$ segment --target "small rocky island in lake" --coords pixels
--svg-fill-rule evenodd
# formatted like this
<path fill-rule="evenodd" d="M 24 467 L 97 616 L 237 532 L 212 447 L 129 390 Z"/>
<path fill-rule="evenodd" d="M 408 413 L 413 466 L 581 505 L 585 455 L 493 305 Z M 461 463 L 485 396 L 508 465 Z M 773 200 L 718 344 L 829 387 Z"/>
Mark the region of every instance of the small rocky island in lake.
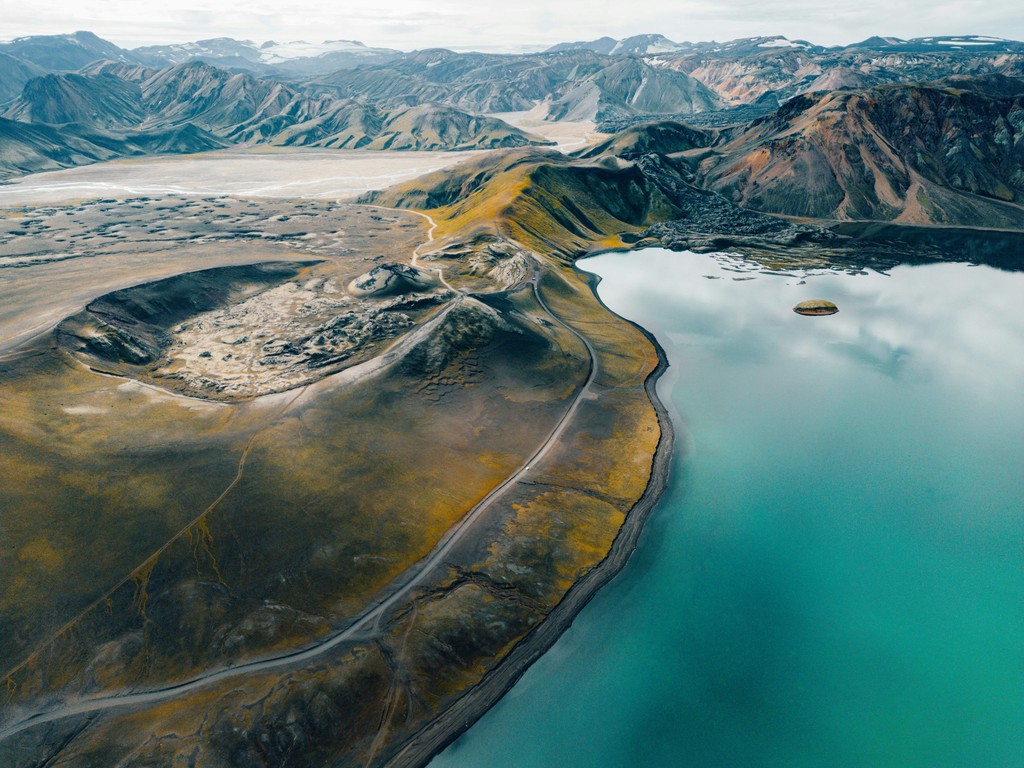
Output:
<path fill-rule="evenodd" d="M 794 311 L 799 314 L 811 316 L 826 315 L 832 315 L 839 311 L 837 306 L 830 301 L 818 299 L 813 299 L 801 302 L 794 307 Z"/>

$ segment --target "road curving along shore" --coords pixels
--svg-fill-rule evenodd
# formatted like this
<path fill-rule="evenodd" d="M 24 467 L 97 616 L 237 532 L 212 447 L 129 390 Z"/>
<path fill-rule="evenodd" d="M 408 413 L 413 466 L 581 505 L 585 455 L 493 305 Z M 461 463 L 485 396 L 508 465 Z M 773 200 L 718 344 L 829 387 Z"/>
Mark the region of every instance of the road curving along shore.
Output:
<path fill-rule="evenodd" d="M 452 683 L 452 697 L 417 721 L 396 718 L 394 727 L 390 720 L 404 691 L 380 696 L 381 724 L 370 732 L 368 757 L 357 754 L 362 745 L 335 752 L 353 764 L 422 765 L 491 707 L 560 636 L 595 593 L 621 570 L 632 552 L 647 517 L 665 487 L 672 446 L 671 426 L 654 387 L 667 362 L 652 336 L 609 311 L 596 294 L 597 277 L 579 272 L 570 281 L 571 267 L 551 263 L 520 242 L 508 241 L 507 252 L 519 259 L 524 268 L 493 292 L 490 306 L 472 294 L 473 282 L 454 260 L 436 271 L 443 282 L 446 271 L 458 285 L 448 307 L 369 363 L 377 374 L 386 369 L 398 391 L 409 392 L 406 380 L 420 373 L 419 367 L 407 371 L 395 362 L 412 366 L 421 364 L 400 352 L 444 322 L 452 309 L 480 303 L 486 313 L 498 311 L 522 318 L 507 333 L 522 347 L 500 347 L 502 362 L 550 348 L 550 368 L 544 372 L 563 394 L 551 398 L 550 419 L 529 433 L 530 442 L 520 439 L 516 460 L 477 497 L 464 516 L 438 532 L 434 547 L 392 580 L 387 590 L 379 592 L 351 619 L 317 641 L 291 651 L 275 648 L 265 655 L 198 665 L 182 680 L 144 687 L 131 684 L 107 686 L 107 694 L 90 698 L 71 696 L 63 703 L 53 699 L 33 712 L 23 704 L 9 708 L 7 722 L 0 726 L 0 741 L 8 754 L 30 750 L 38 743 L 41 755 L 53 734 L 77 728 L 76 723 L 87 721 L 87 736 L 75 740 L 78 745 L 109 743 L 109 733 L 128 717 L 136 723 L 160 709 L 154 705 L 171 702 L 176 711 L 188 712 L 186 697 L 203 689 L 206 702 L 233 686 L 240 690 L 257 677 L 285 681 L 280 689 L 290 695 L 290 687 L 321 674 L 318 668 L 337 670 L 326 656 L 340 646 L 341 670 L 355 667 L 379 647 L 396 675 L 406 680 L 419 671 L 420 658 L 429 658 L 430 649 L 402 658 L 412 622 L 420 621 L 420 636 L 427 637 L 448 619 L 428 616 L 439 605 L 461 616 L 484 610 L 462 602 L 467 594 L 480 596 L 486 610 L 492 593 L 501 598 L 513 594 L 503 617 L 517 634 L 493 651 L 494 668 L 483 667 L 471 684 L 459 689 Z M 503 548 L 510 542 L 559 542 L 563 580 L 556 585 L 556 574 L 539 574 L 550 595 L 525 592 L 516 597 L 502 560 L 487 561 L 493 551 L 486 538 L 474 539 L 471 529 L 493 536 L 497 520 L 504 526 L 494 540 Z M 314 407 L 316 397 L 342 398 L 349 388 L 337 386 L 344 372 L 300 388 L 293 404 L 283 392 L 269 397 L 290 413 Z M 608 475 L 605 465 L 576 463 L 569 456 L 592 455 L 575 447 L 582 440 L 610 429 L 609 412 L 623 420 L 614 424 L 615 441 L 602 448 L 618 474 Z M 546 528 L 560 509 L 570 509 L 579 516 L 573 524 L 583 527 L 588 519 L 603 526 L 592 539 L 573 539 L 573 529 Z M 240 488 L 246 452 L 241 463 L 230 470 L 230 483 L 207 512 Z M 430 215 L 419 215 L 429 227 L 426 240 L 410 246 L 414 260 L 433 242 L 436 224 Z M 200 519 L 189 522 L 173 540 L 179 544 L 208 523 L 205 511 Z M 451 679 L 444 671 L 432 677 L 423 672 L 424 688 L 435 680 L 446 686 Z M 610 389 L 625 392 L 622 400 L 596 401 Z M 539 530 L 528 527 L 534 523 L 521 515 L 523 509 L 541 521 Z M 549 562 L 548 550 L 537 544 L 538 562 Z M 475 580 L 466 588 L 461 573 L 474 571 Z M 229 708 L 211 710 L 197 704 L 196 712 L 230 713 Z M 222 528 L 202 542 L 224 541 Z M 362 694 L 368 687 L 358 680 L 350 686 Z M 34 729 L 35 733 L 15 742 L 12 737 Z M 555 342 L 531 342 L 529 333 Z M 493 405 L 480 397 L 481 404 L 501 408 L 502 397 Z M 622 364 L 620 355 L 632 348 L 627 361 Z M 507 436 L 502 434 L 500 448 L 507 450 Z M 194 561 L 198 554 L 190 550 L 185 560 Z M 533 550 L 513 554 L 525 559 Z M 353 273 L 366 267 L 353 263 Z M 244 500 L 237 502 L 239 509 L 247 509 Z M 258 467 L 245 478 L 258 476 Z M 351 644 L 352 654 L 341 653 Z M 215 517 L 214 524 L 226 525 Z"/>
<path fill-rule="evenodd" d="M 385 764 L 386 768 L 418 768 L 425 765 L 464 733 L 506 694 L 511 690 L 533 663 L 549 650 L 572 624 L 576 617 L 599 591 L 622 571 L 635 549 L 645 525 L 667 488 L 672 460 L 675 432 L 668 411 L 657 394 L 657 384 L 668 365 L 667 357 L 653 334 L 637 324 L 622 318 L 639 330 L 655 348 L 658 362 L 645 381 L 644 388 L 656 412 L 661 433 L 652 461 L 650 478 L 643 494 L 629 512 L 605 558 L 573 585 L 558 604 L 538 626 L 521 640 L 477 685 L 423 728 Z M 602 301 L 597 291 L 600 278 L 595 275 L 585 274 L 594 296 L 605 310 L 614 314 Z"/>

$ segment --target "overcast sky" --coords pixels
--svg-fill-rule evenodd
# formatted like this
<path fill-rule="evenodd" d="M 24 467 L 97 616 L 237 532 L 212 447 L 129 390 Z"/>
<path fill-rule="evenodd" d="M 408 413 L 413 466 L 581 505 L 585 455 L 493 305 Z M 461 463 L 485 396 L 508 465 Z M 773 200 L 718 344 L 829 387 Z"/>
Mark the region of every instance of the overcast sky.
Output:
<path fill-rule="evenodd" d="M 262 41 L 357 39 L 369 45 L 407 50 L 439 46 L 463 50 L 535 50 L 560 41 L 593 39 L 607 34 L 616 38 L 656 31 L 675 41 L 724 40 L 750 36 L 779 34 L 827 45 L 855 42 L 875 34 L 914 37 L 947 34 L 975 34 L 1024 39 L 1024 15 L 1017 0 L 620 0 L 606 4 L 598 0 L 383 0 L 205 0 L 29 0 L 0 0 L 0 38 L 89 30 L 124 47 L 186 41 L 223 36 Z"/>

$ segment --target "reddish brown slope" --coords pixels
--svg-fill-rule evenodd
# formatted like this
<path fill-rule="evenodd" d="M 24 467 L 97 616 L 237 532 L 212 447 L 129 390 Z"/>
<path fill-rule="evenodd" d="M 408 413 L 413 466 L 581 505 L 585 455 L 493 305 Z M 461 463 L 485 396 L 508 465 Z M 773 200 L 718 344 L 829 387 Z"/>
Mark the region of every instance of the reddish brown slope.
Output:
<path fill-rule="evenodd" d="M 894 220 L 918 224 L 948 224 L 1020 228 L 1024 226 L 1024 81 L 998 77 L 956 79 L 933 85 L 910 84 L 800 96 L 788 102 L 778 112 L 751 125 L 701 161 L 697 173 L 703 185 L 720 192 L 745 207 L 773 213 L 832 219 Z"/>

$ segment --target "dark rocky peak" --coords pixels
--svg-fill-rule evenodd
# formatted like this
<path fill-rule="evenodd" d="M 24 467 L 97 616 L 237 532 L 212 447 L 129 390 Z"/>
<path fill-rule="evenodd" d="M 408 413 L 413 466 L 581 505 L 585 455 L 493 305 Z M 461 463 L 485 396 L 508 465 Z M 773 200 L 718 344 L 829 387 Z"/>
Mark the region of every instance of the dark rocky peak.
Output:
<path fill-rule="evenodd" d="M 716 138 L 716 132 L 691 127 L 679 122 L 665 120 L 646 123 L 633 126 L 596 145 L 579 151 L 575 156 L 585 159 L 599 157 L 608 153 L 627 160 L 633 160 L 648 154 L 668 155 L 710 146 Z"/>

